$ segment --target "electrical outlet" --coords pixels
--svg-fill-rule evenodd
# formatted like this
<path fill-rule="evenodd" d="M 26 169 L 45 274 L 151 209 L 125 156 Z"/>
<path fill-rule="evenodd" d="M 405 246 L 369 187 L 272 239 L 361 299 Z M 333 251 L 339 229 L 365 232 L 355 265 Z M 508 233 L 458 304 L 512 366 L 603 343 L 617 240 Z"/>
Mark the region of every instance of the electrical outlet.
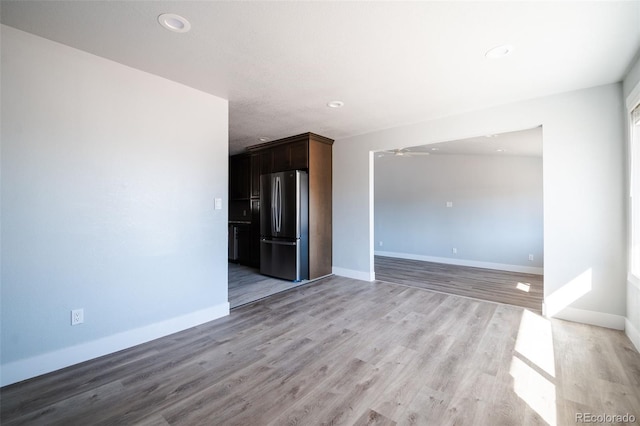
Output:
<path fill-rule="evenodd" d="M 528 259 L 529 261 L 533 261 L 534 260 L 534 256 L 533 254 L 529 254 Z"/>
<path fill-rule="evenodd" d="M 383 246 L 383 241 L 379 241 L 379 246 Z"/>
<path fill-rule="evenodd" d="M 452 248 L 452 252 L 453 254 L 457 254 L 457 248 Z"/>
<path fill-rule="evenodd" d="M 446 203 L 446 207 L 450 208 L 453 207 L 453 202 L 451 201 L 447 201 Z"/>
<path fill-rule="evenodd" d="M 71 325 L 78 325 L 83 323 L 84 321 L 84 313 L 82 308 L 80 309 L 75 309 L 71 311 Z"/>

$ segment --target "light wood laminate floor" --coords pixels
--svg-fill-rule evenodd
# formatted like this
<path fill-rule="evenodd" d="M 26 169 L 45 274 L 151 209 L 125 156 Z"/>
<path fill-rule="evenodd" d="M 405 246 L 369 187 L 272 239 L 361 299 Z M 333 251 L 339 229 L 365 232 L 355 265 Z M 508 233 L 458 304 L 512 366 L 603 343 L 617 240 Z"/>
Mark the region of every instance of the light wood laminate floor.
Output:
<path fill-rule="evenodd" d="M 422 261 L 379 256 L 375 256 L 375 266 L 376 280 L 397 283 L 452 294 L 524 307 L 538 313 L 542 313 L 543 291 L 543 276 L 539 275 L 444 264 Z"/>
<path fill-rule="evenodd" d="M 266 276 L 259 273 L 259 269 L 233 263 L 228 263 L 228 296 L 231 309 L 252 302 L 254 302 L 268 296 L 302 285 L 309 283 L 309 280 L 303 280 L 299 282 L 294 282 Z"/>
<path fill-rule="evenodd" d="M 528 310 L 400 285 L 330 277 L 236 309 L 229 316 L 164 338 L 15 385 L 0 389 L 2 425 L 355 425 L 575 425 L 576 413 L 640 415 L 640 356 L 623 332 L 556 320 L 549 321 Z"/>

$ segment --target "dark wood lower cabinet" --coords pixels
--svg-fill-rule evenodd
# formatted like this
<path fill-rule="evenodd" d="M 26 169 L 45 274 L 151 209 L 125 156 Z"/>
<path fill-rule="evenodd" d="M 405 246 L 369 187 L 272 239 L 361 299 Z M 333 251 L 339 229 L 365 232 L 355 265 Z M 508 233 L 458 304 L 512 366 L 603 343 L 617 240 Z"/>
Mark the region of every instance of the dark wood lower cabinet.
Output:
<path fill-rule="evenodd" d="M 251 225 L 242 225 L 238 227 L 238 263 L 246 265 L 250 264 L 251 260 Z"/>

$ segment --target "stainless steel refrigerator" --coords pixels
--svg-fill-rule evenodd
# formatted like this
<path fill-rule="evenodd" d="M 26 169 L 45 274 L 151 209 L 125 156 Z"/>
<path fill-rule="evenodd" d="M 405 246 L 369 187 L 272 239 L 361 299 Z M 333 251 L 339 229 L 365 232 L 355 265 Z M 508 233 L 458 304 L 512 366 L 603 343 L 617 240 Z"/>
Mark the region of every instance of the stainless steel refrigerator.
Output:
<path fill-rule="evenodd" d="M 262 175 L 260 181 L 260 273 L 292 281 L 308 280 L 308 175 L 306 171 L 297 170 Z"/>

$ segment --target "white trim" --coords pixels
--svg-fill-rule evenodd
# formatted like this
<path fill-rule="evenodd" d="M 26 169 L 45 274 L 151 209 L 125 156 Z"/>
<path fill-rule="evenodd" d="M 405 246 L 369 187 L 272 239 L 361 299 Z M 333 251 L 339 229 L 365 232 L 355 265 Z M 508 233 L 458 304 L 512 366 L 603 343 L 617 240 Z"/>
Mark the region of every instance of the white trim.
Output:
<path fill-rule="evenodd" d="M 632 118 L 632 112 L 636 106 L 640 105 L 640 81 L 635 86 L 626 99 L 627 115 L 628 125 L 626 138 L 627 156 L 628 158 L 626 182 L 628 195 L 626 199 L 627 201 L 627 208 L 628 218 L 627 222 L 628 228 L 627 236 L 628 264 L 627 270 L 628 278 L 628 282 L 630 282 L 635 286 L 640 289 L 640 277 L 636 277 L 632 272 L 633 246 L 633 197 L 633 187 L 632 182 L 633 178 L 634 168 L 639 166 L 634 164 L 634 149 L 633 145 L 634 125 Z"/>
<path fill-rule="evenodd" d="M 375 208 L 375 154 L 373 151 L 369 151 L 368 178 L 368 196 L 369 206 L 368 219 L 369 231 L 368 235 L 369 243 L 369 251 L 370 281 L 375 281 L 375 225 L 375 220 L 374 216 Z"/>
<path fill-rule="evenodd" d="M 619 315 L 580 309 L 569 307 L 567 307 L 554 315 L 553 318 L 561 319 L 581 323 L 599 326 L 612 329 L 621 330 L 625 330 L 625 317 Z M 546 313 L 546 308 L 543 303 L 543 313 Z"/>
<path fill-rule="evenodd" d="M 334 275 L 360 280 L 371 282 L 371 281 L 375 281 L 375 272 L 370 272 L 360 271 L 344 268 L 337 267 L 333 266 L 332 271 Z"/>
<path fill-rule="evenodd" d="M 79 363 L 135 346 L 165 336 L 229 315 L 230 304 L 226 302 L 212 307 L 170 319 L 76 345 L 21 360 L 1 365 L 1 373 L 0 386 L 4 386 L 44 374 Z"/>
<path fill-rule="evenodd" d="M 626 100 L 626 105 L 628 112 L 631 112 L 640 102 L 640 83 L 639 81 L 627 97 Z"/>
<path fill-rule="evenodd" d="M 627 282 L 631 285 L 635 287 L 639 290 L 640 290 L 640 279 L 639 279 L 632 274 L 630 272 L 627 277 Z"/>
<path fill-rule="evenodd" d="M 445 258 L 404 253 L 381 251 L 375 251 L 375 254 L 381 256 L 406 259 L 440 263 L 462 266 L 466 266 L 506 271 L 524 273 L 530 274 L 543 275 L 545 269 L 538 267 L 533 267 L 477 261 L 461 259 Z"/>
<path fill-rule="evenodd" d="M 629 318 L 625 318 L 625 333 L 630 340 L 638 351 L 640 351 L 640 331 L 636 329 L 633 325 L 628 319 Z"/>

